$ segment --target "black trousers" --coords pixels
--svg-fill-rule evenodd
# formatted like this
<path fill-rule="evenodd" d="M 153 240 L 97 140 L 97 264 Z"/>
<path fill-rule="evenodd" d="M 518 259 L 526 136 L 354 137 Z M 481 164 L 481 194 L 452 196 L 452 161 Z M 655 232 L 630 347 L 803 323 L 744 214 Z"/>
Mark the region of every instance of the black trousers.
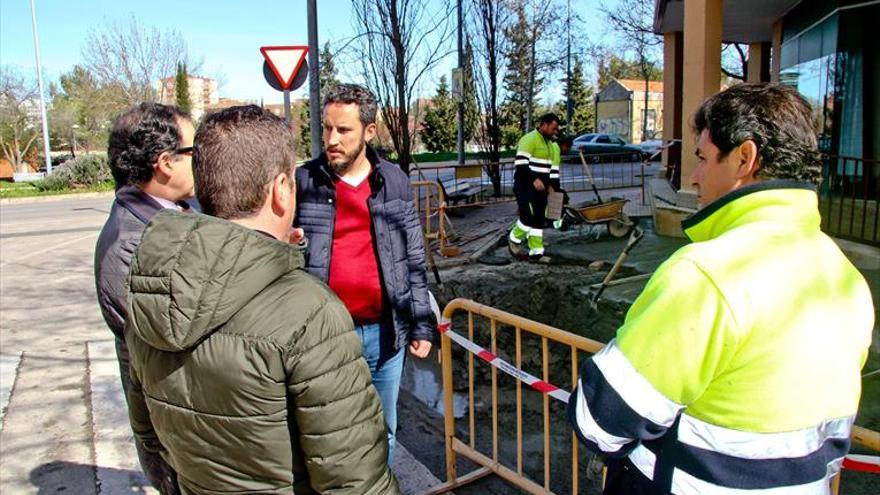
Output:
<path fill-rule="evenodd" d="M 537 191 L 534 186 L 533 180 L 527 170 L 522 170 L 518 167 L 514 176 L 514 192 L 517 202 L 520 221 L 525 225 L 532 228 L 541 229 L 545 228 L 547 224 L 546 217 L 546 211 L 548 195 L 546 191 Z"/>
<path fill-rule="evenodd" d="M 664 490 L 660 490 L 658 486 L 645 476 L 627 459 L 619 460 L 609 460 L 605 461 L 607 469 L 605 486 L 603 490 L 603 495 L 664 495 L 670 492 Z"/>
<path fill-rule="evenodd" d="M 176 471 L 157 453 L 152 453 L 146 450 L 142 444 L 135 438 L 135 445 L 140 465 L 148 481 L 155 488 L 163 495 L 179 495 L 181 492 L 178 485 Z M 128 404 L 128 391 L 131 386 L 130 361 L 128 349 L 124 339 L 117 336 L 115 340 L 116 344 L 116 352 L 119 365 L 122 385 L 126 398 Z"/>

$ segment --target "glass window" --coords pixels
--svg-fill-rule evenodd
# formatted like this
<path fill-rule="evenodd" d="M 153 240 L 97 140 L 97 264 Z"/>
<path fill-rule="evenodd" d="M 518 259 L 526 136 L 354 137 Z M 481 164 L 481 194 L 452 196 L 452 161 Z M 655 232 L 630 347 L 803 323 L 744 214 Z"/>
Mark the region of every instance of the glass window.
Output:
<path fill-rule="evenodd" d="M 610 140 L 608 136 L 606 135 L 600 135 L 596 138 L 595 142 L 598 143 L 610 143 Z"/>

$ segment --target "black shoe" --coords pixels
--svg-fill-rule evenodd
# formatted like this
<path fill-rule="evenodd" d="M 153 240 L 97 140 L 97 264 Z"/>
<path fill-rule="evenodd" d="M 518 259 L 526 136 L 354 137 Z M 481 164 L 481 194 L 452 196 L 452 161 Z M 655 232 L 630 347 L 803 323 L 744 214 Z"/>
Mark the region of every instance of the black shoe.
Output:
<path fill-rule="evenodd" d="M 528 255 L 521 244 L 518 244 L 508 239 L 508 248 L 510 253 L 513 258 L 522 261 L 528 260 Z"/>
<path fill-rule="evenodd" d="M 529 255 L 528 260 L 533 263 L 545 264 L 549 264 L 553 261 L 551 257 L 544 254 L 540 254 L 538 255 Z"/>

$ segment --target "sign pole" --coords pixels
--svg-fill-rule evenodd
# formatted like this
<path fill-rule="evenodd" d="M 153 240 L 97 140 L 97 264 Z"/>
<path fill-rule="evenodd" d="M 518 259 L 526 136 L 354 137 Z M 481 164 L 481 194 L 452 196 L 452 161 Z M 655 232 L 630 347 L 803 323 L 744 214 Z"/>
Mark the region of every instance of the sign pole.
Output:
<path fill-rule="evenodd" d="M 284 108 L 285 120 L 289 125 L 291 121 L 291 114 L 290 91 L 288 88 L 283 91 L 284 104 Z"/>
<path fill-rule="evenodd" d="M 463 47 L 463 29 L 462 0 L 458 0 L 457 5 L 457 44 L 458 66 L 459 70 L 462 71 L 460 81 L 461 85 L 460 90 L 460 95 L 457 106 L 457 122 L 458 126 L 457 133 L 457 163 L 463 166 L 465 159 L 464 128 L 465 124 L 464 118 L 465 102 L 464 97 L 465 82 Z"/>
<path fill-rule="evenodd" d="M 307 0 L 307 8 L 309 75 L 310 134 L 311 138 L 311 154 L 314 159 L 321 153 L 322 145 L 322 129 L 321 118 L 320 89 L 318 46 L 317 13 L 316 0 Z"/>
<path fill-rule="evenodd" d="M 43 140 L 44 156 L 47 175 L 52 173 L 52 168 L 50 152 L 50 143 L 48 130 L 47 117 L 44 88 L 42 76 L 42 71 L 40 53 L 40 47 L 37 26 L 34 0 L 30 1 L 31 6 L 33 33 L 36 61 L 36 69 L 38 78 L 39 98 L 39 106 L 41 114 L 41 121 Z"/>

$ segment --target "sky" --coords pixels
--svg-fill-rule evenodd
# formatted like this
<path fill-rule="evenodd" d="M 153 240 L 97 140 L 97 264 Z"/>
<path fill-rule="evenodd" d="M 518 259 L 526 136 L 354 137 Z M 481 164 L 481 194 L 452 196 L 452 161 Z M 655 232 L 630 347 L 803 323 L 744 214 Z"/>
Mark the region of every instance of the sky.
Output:
<path fill-rule="evenodd" d="M 262 100 L 266 103 L 281 103 L 282 95 L 268 86 L 263 77 L 260 45 L 307 45 L 306 0 L 269 1 L 197 0 L 154 0 L 147 2 L 124 0 L 34 0 L 35 4 L 44 80 L 47 86 L 82 61 L 81 49 L 90 30 L 99 30 L 114 22 L 126 22 L 133 15 L 142 26 L 177 31 L 186 39 L 191 56 L 204 61 L 200 75 L 220 79 L 220 96 L 245 100 Z M 34 74 L 35 62 L 30 4 L 29 0 L 0 0 L 0 64 L 17 68 L 24 74 Z M 333 50 L 341 46 L 354 35 L 350 0 L 318 0 L 318 39 L 320 46 L 329 41 Z M 588 21 L 583 28 L 592 39 L 610 36 L 603 29 L 597 7 L 598 0 L 572 0 L 572 9 Z M 451 55 L 427 78 L 421 96 L 430 96 L 441 74 L 448 74 L 456 62 Z M 358 67 L 342 63 L 340 78 L 359 82 Z M 553 100 L 561 97 L 561 86 L 553 82 L 549 86 L 542 99 Z M 307 84 L 292 94 L 295 99 L 307 96 Z M 576 41 L 581 35 L 573 32 Z"/>

